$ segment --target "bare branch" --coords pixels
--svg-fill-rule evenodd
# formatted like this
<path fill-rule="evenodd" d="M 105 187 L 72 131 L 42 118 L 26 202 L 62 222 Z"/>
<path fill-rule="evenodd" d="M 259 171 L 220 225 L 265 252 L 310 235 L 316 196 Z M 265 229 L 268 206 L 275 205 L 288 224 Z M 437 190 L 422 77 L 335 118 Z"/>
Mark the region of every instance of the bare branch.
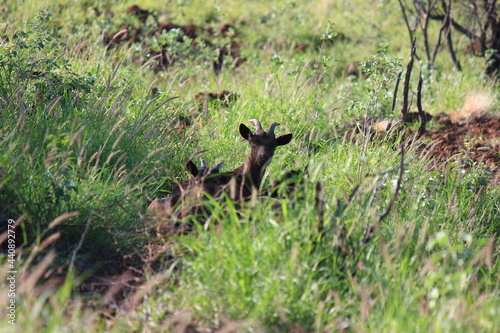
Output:
<path fill-rule="evenodd" d="M 446 28 L 445 33 L 447 44 L 448 49 L 450 53 L 452 60 L 459 71 L 462 71 L 462 69 L 459 61 L 455 53 L 453 48 L 453 44 L 451 34 L 451 6 L 452 2 L 453 1 L 449 0 L 448 3 L 447 7 L 444 0 L 442 0 L 442 3 L 445 10 L 446 10 L 445 19 L 443 23 Z"/>
<path fill-rule="evenodd" d="M 423 111 L 421 98 L 422 92 L 423 79 L 422 78 L 422 71 L 420 71 L 419 75 L 419 79 L 417 91 L 417 107 L 419 115 L 421 122 L 420 126 L 418 130 L 418 134 L 421 135 L 425 133 L 426 131 L 426 126 L 427 118 L 424 111 Z"/>
<path fill-rule="evenodd" d="M 396 100 L 397 102 L 397 97 L 398 89 L 402 73 L 402 70 L 398 75 L 396 82 L 396 83 L 393 96 L 393 101 L 391 111 L 393 112 L 395 108 Z"/>
<path fill-rule="evenodd" d="M 395 191 L 388 206 L 383 214 L 379 216 L 378 223 L 379 224 L 388 216 L 390 212 L 398 198 L 401 187 L 404 170 L 404 166 L 405 144 L 403 141 L 401 144 L 401 156 L 399 172 L 398 178 Z"/>
<path fill-rule="evenodd" d="M 409 96 L 409 89 L 411 74 L 413 68 L 415 51 L 416 45 L 415 47 L 416 42 L 415 38 L 412 42 L 411 52 L 409 61 L 406 70 L 404 85 L 403 90 L 403 98 L 402 119 L 403 123 L 406 122 L 409 109 L 408 94 Z"/>
<path fill-rule="evenodd" d="M 438 38 L 438 40 L 435 47 L 431 63 L 434 64 L 440 45 L 441 45 L 442 35 L 446 28 L 445 21 L 443 21 L 439 31 Z"/>
<path fill-rule="evenodd" d="M 414 36 L 414 32 L 415 32 L 418 25 L 419 19 L 419 17 L 417 17 L 417 19 L 415 23 L 415 27 L 411 28 L 410 25 L 408 17 L 406 13 L 406 9 L 403 4 L 401 0 L 398 0 L 399 3 L 402 10 L 403 15 L 409 34 L 410 40 L 412 43 L 413 45 Z"/>
<path fill-rule="evenodd" d="M 431 62 L 430 48 L 427 28 L 428 30 L 429 21 L 431 13 L 435 6 L 437 2 L 437 0 L 428 0 L 428 4 L 424 14 L 422 14 L 426 17 L 424 18 L 424 22 L 421 28 L 424 39 L 424 45 L 427 58 L 428 62 L 429 62 L 429 66 L 434 65 Z M 422 9 L 422 12 L 424 12 L 424 9 Z"/>
<path fill-rule="evenodd" d="M 469 39 L 474 40 L 479 40 L 481 36 L 476 35 L 474 32 L 469 30 L 458 23 L 454 20 L 450 19 L 451 26 L 453 26 L 456 30 L 469 38 Z M 430 17 L 431 19 L 436 20 L 442 21 L 446 19 L 447 14 L 441 15 L 432 15 L 431 13 Z"/>

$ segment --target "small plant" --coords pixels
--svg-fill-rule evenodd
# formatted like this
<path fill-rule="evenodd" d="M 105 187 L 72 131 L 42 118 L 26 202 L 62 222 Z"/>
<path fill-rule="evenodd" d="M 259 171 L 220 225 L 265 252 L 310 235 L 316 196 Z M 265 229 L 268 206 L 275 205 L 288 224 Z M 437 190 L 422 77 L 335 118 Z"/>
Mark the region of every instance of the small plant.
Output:
<path fill-rule="evenodd" d="M 75 73 L 69 61 L 61 59 L 59 54 L 65 46 L 56 30 L 50 27 L 50 12 L 43 11 L 38 14 L 34 23 L 26 22 L 21 30 L 17 31 L 0 50 L 0 65 L 1 73 L 0 78 L 1 86 L 0 93 L 4 101 L 13 101 L 20 111 L 35 108 L 40 104 L 44 105 L 57 98 L 62 98 L 62 104 L 75 103 L 81 100 L 82 95 L 90 92 L 95 81 L 95 76 L 89 72 L 82 74 Z"/>
<path fill-rule="evenodd" d="M 15 221 L 16 242 L 5 245 L 6 233 L 0 232 L 4 255 L 0 257 L 0 331 L 85 332 L 147 331 L 392 332 L 491 332 L 499 331 L 499 196 L 495 120 L 447 126 L 445 112 L 456 110 L 465 95 L 479 86 L 496 91 L 497 87 L 482 77 L 484 59 L 471 59 L 459 74 L 448 59 L 438 56 L 439 70 L 427 71 L 412 50 L 415 67 L 424 67 L 426 111 L 434 115 L 432 127 L 418 139 L 410 135 L 358 140 L 357 127 L 363 120 L 359 116 L 389 117 L 394 81 L 409 50 L 404 45 L 407 38 L 397 1 L 374 1 L 371 7 L 363 0 L 306 2 L 290 1 L 243 1 L 232 7 L 226 3 L 197 0 L 170 2 L 168 10 L 159 3 L 144 2 L 147 21 L 112 1 L 67 1 L 55 4 L 54 17 L 45 12 L 22 24 L 28 13 L 36 11 L 33 1 L 5 0 L 0 51 L 0 230 Z M 165 221 L 166 231 L 158 237 L 145 215 L 150 201 L 172 191 L 189 176 L 182 164 L 190 155 L 204 149 L 208 167 L 224 161 L 223 167 L 207 168 L 209 174 L 235 171 L 247 152 L 236 129 L 249 119 L 261 119 L 263 124 L 282 123 L 279 132 L 294 134 L 294 139 L 276 154 L 260 180 L 261 198 L 242 203 L 208 196 L 203 203 L 207 213 L 204 225 L 193 216 Z M 16 328 L 5 320 L 11 278 L 8 272 L 12 263 L 17 270 Z M 420 105 L 416 73 L 402 84 L 405 111 Z M 362 60 L 365 75 L 347 76 L 347 66 Z M 168 229 L 188 222 L 195 232 L 181 235 Z M 229 96 L 239 99 L 220 106 L 211 96 Z M 161 68 L 149 69 L 161 57 L 175 61 Z M 195 180 L 199 184 L 209 180 L 201 167 Z M 439 24 L 430 24 L 429 37 L 438 36 Z M 239 51 L 248 61 L 241 68 L 237 62 Z M 470 133 L 455 137 L 456 129 Z M 452 15 L 454 22 L 463 23 L 462 18 Z M 352 100 L 350 113 L 343 112 Z"/>
<path fill-rule="evenodd" d="M 335 39 L 334 38 L 338 36 L 338 33 L 335 28 L 335 24 L 330 21 L 328 21 L 326 25 L 325 32 L 321 35 L 324 42 L 325 41 L 331 42 Z"/>
<path fill-rule="evenodd" d="M 368 96 L 366 114 L 371 116 L 384 118 L 390 115 L 391 110 L 390 106 L 393 96 L 392 92 L 394 83 L 402 67 L 401 63 L 401 59 L 389 57 L 387 54 L 390 46 L 386 43 L 382 43 L 377 50 L 377 53 L 365 61 L 361 63 L 360 69 L 368 78 L 366 83 L 363 87 Z"/>

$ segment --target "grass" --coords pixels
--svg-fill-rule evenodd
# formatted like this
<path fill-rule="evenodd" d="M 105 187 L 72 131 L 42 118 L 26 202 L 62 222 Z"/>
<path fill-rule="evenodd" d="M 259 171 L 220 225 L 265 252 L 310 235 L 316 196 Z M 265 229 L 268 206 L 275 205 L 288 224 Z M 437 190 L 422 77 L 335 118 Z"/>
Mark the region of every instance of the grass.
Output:
<path fill-rule="evenodd" d="M 124 12 L 134 2 L 74 1 L 6 2 L 5 33 L 0 42 L 0 217 L 5 231 L 9 219 L 16 219 L 16 326 L 9 324 L 8 242 L 0 259 L 0 330 L 21 332 L 138 331 L 177 331 L 191 324 L 205 330 L 264 331 L 360 331 L 367 332 L 431 331 L 440 332 L 473 331 L 499 331 L 499 246 L 496 238 L 500 230 L 499 188 L 490 183 L 481 165 L 462 170 L 460 161 L 429 170 L 433 162 L 422 159 L 413 144 L 404 153 L 404 173 L 398 173 L 401 160 L 400 138 L 346 138 L 340 130 L 353 119 L 366 115 L 395 118 L 400 110 L 391 111 L 395 76 L 407 63 L 409 43 L 397 2 L 377 1 L 369 8 L 361 1 L 273 2 L 181 1 L 167 10 L 154 1 L 140 4 L 157 15 L 166 11 L 173 22 L 217 27 L 230 21 L 236 25 L 245 63 L 235 69 L 226 62 L 220 74 L 214 74 L 209 53 L 192 54 L 188 46 L 186 56 L 166 70 L 155 73 L 153 60 L 148 62 L 146 46 L 151 36 L 132 46 L 122 44 L 107 50 L 101 39 L 103 31 L 118 32 L 123 23 L 142 24 Z M 266 184 L 293 169 L 308 171 L 300 188 L 289 197 L 235 207 L 231 201 L 208 203 L 212 215 L 207 224 L 188 235 L 165 235 L 159 240 L 143 218 L 149 200 L 168 194 L 178 181 L 189 177 L 182 164 L 194 151 L 207 150 L 203 155 L 210 166 L 224 161 L 224 171 L 240 165 L 250 148 L 239 137 L 237 125 L 252 118 L 259 118 L 264 126 L 278 120 L 277 134 L 294 133 L 292 144 L 278 148 L 266 176 Z M 498 113 L 497 84 L 482 77 L 483 60 L 459 53 L 465 70 L 457 72 L 444 50 L 438 57 L 437 69 L 424 72 L 423 108 L 431 114 L 461 110 L 471 90 L 489 93 L 488 111 Z M 194 97 L 197 93 L 232 91 L 239 97 L 226 105 L 215 101 L 200 106 Z M 373 71 L 368 79 L 345 76 L 347 62 L 363 60 L 365 69 Z M 324 216 L 318 214 L 317 183 L 322 184 Z M 297 45 L 312 40 L 317 44 L 299 52 L 292 52 Z M 111 276 L 120 276 L 116 289 L 105 290 Z M 179 117 L 189 118 L 191 126 L 179 131 Z M 393 198 L 400 181 L 401 187 L 395 204 L 382 219 Z M 373 227 L 373 237 L 366 242 L 367 225 Z M 155 26 L 150 17 L 143 27 Z M 187 46 L 179 43 L 176 52 Z M 115 15 L 101 13 L 106 8 Z"/>

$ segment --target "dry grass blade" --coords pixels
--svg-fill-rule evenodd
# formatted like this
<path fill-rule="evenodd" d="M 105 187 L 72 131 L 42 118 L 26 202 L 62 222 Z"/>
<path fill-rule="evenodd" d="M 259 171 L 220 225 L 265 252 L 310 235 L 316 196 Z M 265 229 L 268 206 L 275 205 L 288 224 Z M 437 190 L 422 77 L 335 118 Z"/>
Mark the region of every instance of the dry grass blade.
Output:
<path fill-rule="evenodd" d="M 48 229 L 51 229 L 55 227 L 64 221 L 71 218 L 79 215 L 79 212 L 77 211 L 72 211 L 74 212 L 69 212 L 61 215 L 59 216 L 55 219 L 49 224 Z"/>
<path fill-rule="evenodd" d="M 141 70 L 151 64 L 155 62 L 156 60 L 161 58 L 162 56 L 163 55 L 160 54 L 156 55 L 152 57 L 141 66 L 139 70 Z"/>
<path fill-rule="evenodd" d="M 0 235 L 0 244 L 2 244 L 7 240 L 9 232 L 9 229 L 1 234 Z M 22 216 L 16 220 L 13 227 L 15 228 L 16 227 L 22 222 L 25 220 L 24 216 Z"/>
<path fill-rule="evenodd" d="M 62 98 L 62 96 L 57 96 L 59 97 L 56 97 L 49 102 L 47 106 L 48 112 L 47 110 L 47 115 L 52 115 L 52 113 L 54 109 L 59 102 Z"/>
<path fill-rule="evenodd" d="M 58 239 L 59 239 L 61 234 L 59 232 L 51 235 L 42 241 L 40 245 L 35 247 L 31 252 L 29 258 L 28 256 L 27 265 L 29 265 L 30 264 L 37 254 L 38 254 Z"/>
<path fill-rule="evenodd" d="M 128 298 L 124 300 L 123 306 L 124 312 L 130 313 L 136 309 L 139 304 L 141 300 L 146 294 L 148 292 L 157 285 L 165 281 L 165 277 L 161 275 L 156 275 L 137 289 L 135 293 L 131 294 Z"/>
<path fill-rule="evenodd" d="M 122 274 L 114 281 L 106 293 L 103 300 L 103 304 L 109 304 L 113 299 L 116 294 L 126 286 L 127 282 L 133 279 L 133 275 L 132 271 L 128 270 Z"/>
<path fill-rule="evenodd" d="M 472 263 L 476 265 L 478 264 L 482 264 L 486 265 L 490 272 L 493 270 L 493 256 L 494 246 L 496 239 L 497 234 L 493 234 L 489 239 L 488 242 L 484 248 L 472 259 Z"/>
<path fill-rule="evenodd" d="M 118 32 L 113 36 L 112 40 L 114 40 L 127 33 L 128 33 L 128 30 L 126 29 L 124 29 Z"/>
<path fill-rule="evenodd" d="M 20 293 L 28 293 L 32 292 L 35 288 L 40 279 L 47 270 L 50 265 L 54 261 L 56 257 L 55 253 L 51 251 L 44 257 L 40 263 L 35 266 L 32 270 L 25 269 L 22 274 L 20 288 L 19 287 Z"/>

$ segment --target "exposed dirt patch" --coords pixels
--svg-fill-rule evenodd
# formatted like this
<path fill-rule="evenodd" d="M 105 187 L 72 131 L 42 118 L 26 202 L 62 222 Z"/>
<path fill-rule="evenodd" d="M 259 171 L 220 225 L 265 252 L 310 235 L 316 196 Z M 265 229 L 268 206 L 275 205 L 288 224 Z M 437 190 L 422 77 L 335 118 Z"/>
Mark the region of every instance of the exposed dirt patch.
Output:
<path fill-rule="evenodd" d="M 434 169 L 452 162 L 460 161 L 460 167 L 466 169 L 481 163 L 485 168 L 485 178 L 491 180 L 491 184 L 500 184 L 500 118 L 482 114 L 459 118 L 456 114 L 439 114 L 435 116 L 426 115 L 427 120 L 433 119 L 434 125 L 422 134 L 419 149 L 428 159 L 430 169 Z M 341 130 L 346 133 L 348 138 L 352 138 L 359 133 L 373 138 L 392 134 L 397 131 L 405 130 L 406 135 L 415 135 L 414 131 L 404 127 L 400 119 L 395 121 L 379 120 L 372 117 L 364 117 L 350 122 Z M 406 123 L 419 122 L 418 113 L 410 113 Z"/>
<path fill-rule="evenodd" d="M 332 47 L 335 43 L 340 42 L 344 42 L 352 40 L 342 32 L 338 32 L 336 36 L 333 39 L 332 37 L 326 38 L 323 36 L 311 36 L 310 40 L 306 42 L 298 42 L 293 49 L 293 53 L 297 53 L 305 51 L 309 49 L 314 49 L 315 51 L 319 51 L 322 49 Z"/>
<path fill-rule="evenodd" d="M 206 100 L 210 102 L 216 101 L 220 102 L 222 106 L 227 106 L 232 102 L 236 101 L 239 97 L 237 93 L 226 91 L 228 90 L 224 90 L 218 93 L 217 92 L 201 93 L 196 94 L 194 98 L 197 103 L 199 103 L 203 104 Z"/>
<path fill-rule="evenodd" d="M 464 167 L 471 166 L 476 163 L 483 163 L 497 184 L 500 180 L 500 118 L 494 118 L 486 116 L 473 117 L 465 121 L 453 121 L 449 114 L 439 114 L 434 118 L 438 128 L 432 130 L 424 134 L 423 138 L 430 138 L 431 142 L 423 147 L 423 151 L 429 154 L 430 158 L 440 164 L 451 162 L 459 158 L 464 162 Z"/>
<path fill-rule="evenodd" d="M 124 44 L 140 44 L 143 52 L 135 58 L 139 64 L 144 64 L 149 61 L 153 60 L 157 63 L 154 67 L 155 72 L 166 70 L 180 59 L 186 58 L 186 54 L 197 55 L 207 58 L 213 58 L 212 65 L 215 73 L 219 74 L 224 67 L 238 68 L 246 61 L 240 54 L 240 47 L 239 34 L 236 26 L 231 23 L 225 23 L 218 27 L 202 26 L 191 24 L 182 25 L 167 20 L 165 15 L 155 15 L 134 4 L 125 11 L 131 18 L 130 23 L 124 23 L 118 31 L 109 32 L 103 31 L 103 42 L 109 49 Z M 144 24 L 149 17 L 154 17 L 157 27 L 149 28 Z M 173 30 L 181 31 L 175 35 L 175 42 L 164 35 Z M 138 19 L 140 26 L 134 26 L 133 18 Z M 190 51 L 184 49 L 185 38 L 189 38 L 186 43 Z"/>

